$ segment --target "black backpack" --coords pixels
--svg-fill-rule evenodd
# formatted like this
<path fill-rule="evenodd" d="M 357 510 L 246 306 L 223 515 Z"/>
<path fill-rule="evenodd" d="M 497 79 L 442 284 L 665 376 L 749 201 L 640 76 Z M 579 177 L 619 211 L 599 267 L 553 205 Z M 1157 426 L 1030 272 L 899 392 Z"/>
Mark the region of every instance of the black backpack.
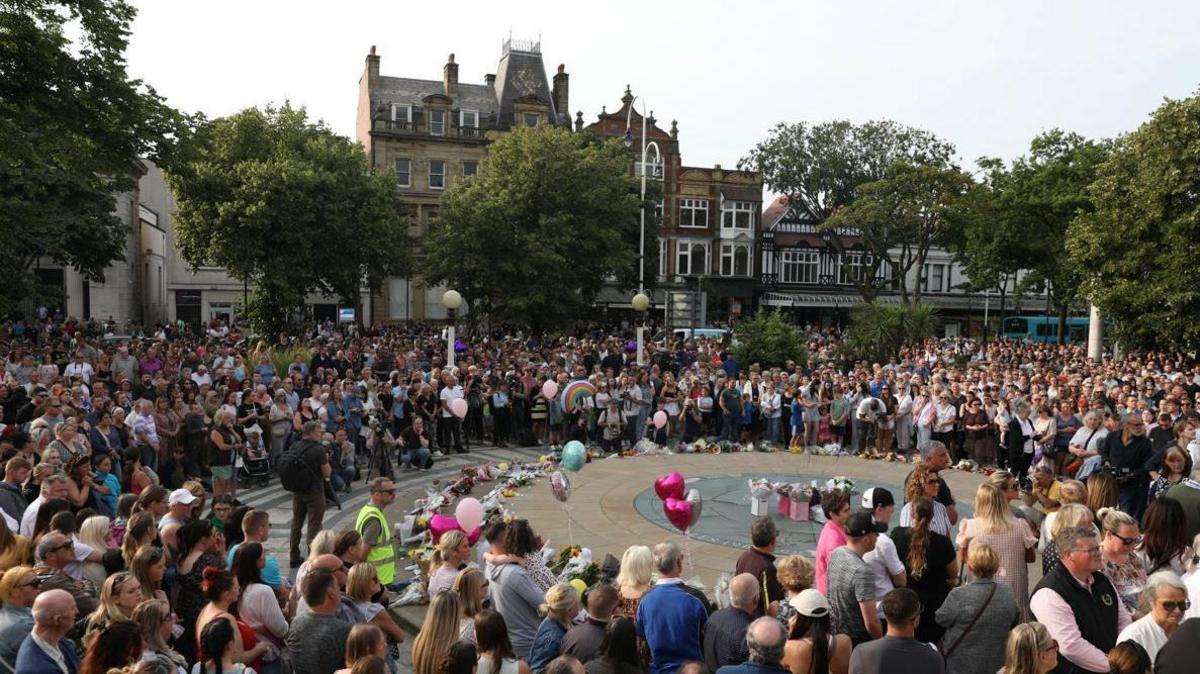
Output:
<path fill-rule="evenodd" d="M 310 440 L 302 439 L 292 443 L 282 452 L 277 463 L 277 470 L 280 477 L 281 484 L 286 491 L 297 493 L 304 493 L 312 491 L 321 481 L 312 468 L 305 460 L 304 455 L 314 443 Z"/>

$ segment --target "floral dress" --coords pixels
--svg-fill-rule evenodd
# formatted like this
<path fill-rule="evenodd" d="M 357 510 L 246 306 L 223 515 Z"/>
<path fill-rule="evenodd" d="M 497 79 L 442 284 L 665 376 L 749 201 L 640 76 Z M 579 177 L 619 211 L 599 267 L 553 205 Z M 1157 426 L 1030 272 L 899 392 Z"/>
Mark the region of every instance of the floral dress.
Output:
<path fill-rule="evenodd" d="M 1142 560 L 1136 554 L 1130 554 L 1127 562 L 1119 565 L 1105 560 L 1103 570 L 1113 584 L 1118 593 L 1131 615 L 1141 616 L 1138 610 L 1138 599 L 1147 582 L 1147 574 Z"/>
<path fill-rule="evenodd" d="M 177 578 L 179 590 L 174 606 L 175 610 L 185 634 L 194 634 L 196 622 L 207 601 L 203 595 L 202 587 L 204 569 L 210 566 L 221 568 L 225 567 L 223 556 L 213 552 L 205 552 L 198 557 L 188 573 L 180 573 Z M 195 661 L 194 639 L 182 639 L 177 643 L 181 653 Z"/>

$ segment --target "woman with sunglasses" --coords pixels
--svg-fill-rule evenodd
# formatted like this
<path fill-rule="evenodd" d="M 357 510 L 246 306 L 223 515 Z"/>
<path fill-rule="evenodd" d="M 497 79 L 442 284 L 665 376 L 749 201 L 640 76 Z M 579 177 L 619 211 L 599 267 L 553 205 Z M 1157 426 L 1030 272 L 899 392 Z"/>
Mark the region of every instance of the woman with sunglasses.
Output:
<path fill-rule="evenodd" d="M 1058 645 L 1043 625 L 1037 622 L 1019 624 L 1011 630 L 1008 636 L 1006 662 L 998 674 L 1047 674 L 1058 666 Z"/>
<path fill-rule="evenodd" d="M 1150 611 L 1144 616 L 1128 625 L 1118 636 L 1117 642 L 1132 641 L 1142 646 L 1153 663 L 1159 651 L 1178 628 L 1190 606 L 1186 585 L 1172 571 L 1161 571 L 1150 576 L 1142 594 L 1143 601 L 1150 607 Z"/>
<path fill-rule="evenodd" d="M 1137 546 L 1142 541 L 1137 522 L 1128 514 L 1114 508 L 1103 508 L 1098 511 L 1097 515 L 1102 533 L 1101 550 L 1103 561 L 1103 571 L 1110 579 L 1129 612 L 1136 618 L 1140 618 L 1143 614 L 1139 609 L 1138 598 L 1145 587 L 1147 579 L 1145 567 L 1140 557 L 1134 553 Z"/>
<path fill-rule="evenodd" d="M 172 611 L 168 602 L 162 599 L 149 599 L 138 606 L 133 612 L 132 619 L 141 628 L 144 640 L 144 648 L 141 661 L 157 663 L 157 674 L 187 674 L 187 662 L 182 655 L 170 647 L 169 643 L 178 624 L 178 618 Z"/>
<path fill-rule="evenodd" d="M 83 633 L 84 637 L 83 644 L 88 644 L 95 635 L 117 621 L 131 620 L 132 612 L 143 600 L 140 584 L 131 572 L 120 572 L 109 577 L 102 586 L 99 605 L 93 613 L 85 618 Z"/>
<path fill-rule="evenodd" d="M 21 643 L 31 631 L 34 623 L 31 611 L 32 604 L 40 590 L 40 581 L 30 566 L 16 566 L 7 570 L 0 579 L 0 598 L 3 602 L 3 606 L 0 610 L 0 661 L 10 666 L 14 666 Z"/>

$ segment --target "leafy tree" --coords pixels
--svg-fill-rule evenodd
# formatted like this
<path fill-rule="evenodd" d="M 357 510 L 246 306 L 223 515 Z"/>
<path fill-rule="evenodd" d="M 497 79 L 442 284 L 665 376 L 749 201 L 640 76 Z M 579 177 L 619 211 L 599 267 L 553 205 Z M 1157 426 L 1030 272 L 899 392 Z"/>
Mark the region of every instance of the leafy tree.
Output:
<path fill-rule="evenodd" d="M 1071 224 L 1067 244 L 1073 264 L 1086 276 L 1084 291 L 1097 304 L 1106 318 L 1114 319 L 1117 338 L 1129 347 L 1192 350 L 1200 349 L 1200 325 L 1195 318 L 1200 312 L 1200 271 L 1195 262 L 1196 241 L 1200 240 L 1200 91 L 1184 100 L 1166 100 L 1141 127 L 1118 140 L 1112 153 L 1099 167 L 1087 194 L 1096 208 L 1080 216 Z"/>
<path fill-rule="evenodd" d="M 902 161 L 913 167 L 949 167 L 955 148 L 929 132 L 885 120 L 855 125 L 843 119 L 819 124 L 780 124 L 739 163 L 741 167 L 759 170 L 768 189 L 787 197 L 789 205 L 798 209 L 825 231 L 832 233 L 836 225 L 828 221 L 841 209 L 850 205 L 859 197 L 863 186 L 888 179 L 895 162 Z M 886 260 L 873 254 L 868 264 L 849 276 L 868 302 L 879 292 L 872 282 Z M 846 251 L 846 242 L 841 236 L 825 236 L 826 248 L 839 257 Z M 881 246 L 890 238 L 891 232 L 863 232 L 865 240 Z M 882 199 L 882 193 L 899 188 L 899 183 L 877 188 L 876 199 Z M 865 217 L 859 224 L 867 224 Z"/>
<path fill-rule="evenodd" d="M 892 306 L 876 303 L 865 303 L 852 310 L 848 330 L 847 345 L 851 351 L 859 357 L 883 363 L 896 357 L 904 344 L 918 342 L 933 336 L 936 328 L 936 311 L 931 307 L 924 304 Z"/>
<path fill-rule="evenodd" d="M 957 221 L 949 217 L 950 212 L 966 192 L 971 182 L 970 177 L 956 168 L 936 165 L 915 165 L 905 161 L 895 161 L 882 179 L 859 186 L 857 198 L 826 221 L 824 229 L 850 228 L 859 233 L 864 248 L 871 256 L 876 270 L 885 262 L 891 271 L 904 303 L 919 304 L 921 299 L 920 273 L 930 250 L 935 246 L 945 246 L 956 235 L 952 230 Z M 913 269 L 917 270 L 918 281 L 913 288 L 909 289 L 909 275 Z"/>
<path fill-rule="evenodd" d="M 355 301 L 363 284 L 375 291 L 386 275 L 404 273 L 407 224 L 399 213 L 395 177 L 391 172 L 370 173 L 361 146 L 333 132 L 322 123 L 310 123 L 304 110 L 285 105 L 281 108 L 251 109 L 203 125 L 185 148 L 184 157 L 169 169 L 167 178 L 177 201 L 178 244 L 184 259 L 194 266 L 213 265 L 225 268 L 232 277 L 247 282 L 254 289 L 246 310 L 256 332 L 275 335 L 300 313 L 310 292 L 339 295 L 346 302 Z"/>
<path fill-rule="evenodd" d="M 1001 232 L 971 232 L 976 248 L 969 253 L 990 256 L 980 260 L 993 275 L 1006 274 L 1011 270 L 1022 269 L 1027 271 L 1014 290 L 1019 295 L 1031 288 L 1044 289 L 1059 319 L 1058 338 L 1061 343 L 1066 337 L 1066 317 L 1071 307 L 1079 302 L 1083 277 L 1078 266 L 1071 263 L 1066 250 L 1067 229 L 1076 217 L 1094 209 L 1087 187 L 1095 178 L 1097 168 L 1109 153 L 1109 142 L 1088 140 L 1077 134 L 1055 129 L 1033 138 L 1028 155 L 1019 157 L 1005 170 L 1000 160 L 989 159 L 983 164 L 992 170 L 988 183 L 991 191 L 990 215 L 997 218 L 992 223 L 976 222 L 977 227 L 1004 228 Z"/>
<path fill-rule="evenodd" d="M 739 322 L 734 330 L 735 342 L 732 348 L 736 360 L 746 366 L 756 363 L 766 368 L 786 365 L 787 361 L 803 362 L 807 358 L 804 342 L 796 327 L 786 320 L 780 311 L 760 311 L 749 319 Z"/>
<path fill-rule="evenodd" d="M 518 128 L 492 142 L 476 177 L 446 190 L 437 222 L 432 225 L 425 243 L 424 275 L 432 284 L 445 282 L 461 292 L 473 310 L 507 322 L 527 325 L 539 330 L 579 316 L 590 306 L 606 278 L 616 278 L 623 287 L 636 283 L 639 228 L 639 185 L 629 173 L 629 153 L 618 141 L 603 142 L 556 127 Z M 646 250 L 656 250 L 652 217 L 647 217 Z"/>
<path fill-rule="evenodd" d="M 41 258 L 75 268 L 90 280 L 101 281 L 109 263 L 122 259 L 130 224 L 116 215 L 116 194 L 132 187 L 141 170 L 140 157 L 163 161 L 169 157 L 175 136 L 186 127 L 186 119 L 166 105 L 150 86 L 127 76 L 124 54 L 135 9 L 120 0 L 8 0 L 0 10 L 0 238 L 0 312 L 13 311 L 24 299 L 44 293 L 32 270 Z"/>

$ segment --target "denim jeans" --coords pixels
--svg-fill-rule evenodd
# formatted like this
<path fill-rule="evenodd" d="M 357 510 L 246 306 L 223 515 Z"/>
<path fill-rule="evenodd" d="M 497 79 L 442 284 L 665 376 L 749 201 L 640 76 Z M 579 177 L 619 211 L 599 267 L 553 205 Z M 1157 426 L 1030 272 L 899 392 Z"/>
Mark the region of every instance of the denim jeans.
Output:
<path fill-rule="evenodd" d="M 768 417 L 767 421 L 768 437 L 771 443 L 779 443 L 781 440 L 781 417 Z"/>
<path fill-rule="evenodd" d="M 733 443 L 738 442 L 738 433 L 740 422 L 739 415 L 727 412 L 723 414 L 721 440 Z"/>
<path fill-rule="evenodd" d="M 402 449 L 400 455 L 401 464 L 406 467 L 411 465 L 424 470 L 429 464 L 431 453 L 429 449 L 424 447 L 410 449 Z"/>
<path fill-rule="evenodd" d="M 352 466 L 333 466 L 330 479 L 333 489 L 336 491 L 343 489 L 346 485 L 352 483 L 355 473 L 355 468 Z"/>

